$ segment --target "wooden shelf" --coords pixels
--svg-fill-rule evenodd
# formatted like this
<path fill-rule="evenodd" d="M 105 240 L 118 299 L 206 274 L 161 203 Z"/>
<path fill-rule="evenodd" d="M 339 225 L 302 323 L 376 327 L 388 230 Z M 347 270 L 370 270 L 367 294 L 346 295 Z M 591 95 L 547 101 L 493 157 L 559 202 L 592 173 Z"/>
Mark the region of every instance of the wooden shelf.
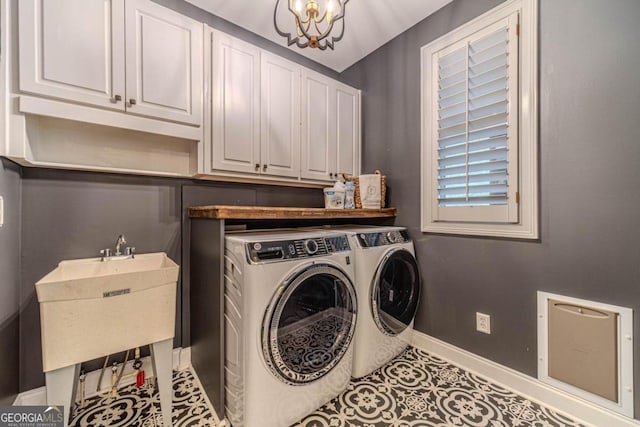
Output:
<path fill-rule="evenodd" d="M 210 206 L 189 207 L 189 218 L 218 219 L 236 219 L 259 220 L 296 219 L 315 219 L 384 218 L 396 216 L 396 208 L 372 209 L 335 209 L 313 208 L 274 207 L 252 206 L 235 206 L 214 205 Z"/>

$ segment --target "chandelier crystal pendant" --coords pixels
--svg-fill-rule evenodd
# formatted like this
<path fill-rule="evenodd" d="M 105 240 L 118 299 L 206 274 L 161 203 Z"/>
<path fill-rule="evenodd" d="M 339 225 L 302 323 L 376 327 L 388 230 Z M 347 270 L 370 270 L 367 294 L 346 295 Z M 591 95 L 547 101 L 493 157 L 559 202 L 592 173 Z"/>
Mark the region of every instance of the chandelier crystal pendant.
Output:
<path fill-rule="evenodd" d="M 334 43 L 342 39 L 344 32 L 344 13 L 346 4 L 350 0 L 319 0 L 324 3 L 322 9 L 316 0 L 277 0 L 274 12 L 274 25 L 278 34 L 288 39 L 288 46 L 295 44 L 301 48 L 309 47 L 324 50 L 328 48 L 334 50 Z M 294 31 L 288 33 L 280 28 L 286 28 L 292 24 L 296 25 Z M 277 23 L 285 19 L 289 20 L 287 25 L 283 27 Z"/>

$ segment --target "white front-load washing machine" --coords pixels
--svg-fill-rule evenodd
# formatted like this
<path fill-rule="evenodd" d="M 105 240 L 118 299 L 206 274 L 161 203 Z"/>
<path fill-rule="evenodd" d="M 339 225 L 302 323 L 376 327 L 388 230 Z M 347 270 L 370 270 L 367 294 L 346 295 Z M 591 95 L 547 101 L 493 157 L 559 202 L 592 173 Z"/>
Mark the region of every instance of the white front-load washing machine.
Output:
<path fill-rule="evenodd" d="M 225 397 L 226 415 L 234 427 L 285 427 L 304 417 L 345 390 L 350 379 L 353 357 L 352 341 L 355 333 L 357 308 L 353 259 L 349 241 L 344 233 L 286 231 L 280 230 L 275 232 L 256 232 L 229 234 L 225 237 Z"/>
<path fill-rule="evenodd" d="M 419 304 L 421 285 L 419 269 L 415 256 L 413 244 L 405 227 L 338 226 L 329 228 L 331 233 L 338 231 L 346 233 L 349 239 L 355 255 L 356 281 L 356 292 L 358 300 L 358 319 L 354 341 L 354 358 L 352 376 L 358 378 L 365 376 L 381 367 L 403 351 L 409 345 L 413 331 L 414 318 Z"/>

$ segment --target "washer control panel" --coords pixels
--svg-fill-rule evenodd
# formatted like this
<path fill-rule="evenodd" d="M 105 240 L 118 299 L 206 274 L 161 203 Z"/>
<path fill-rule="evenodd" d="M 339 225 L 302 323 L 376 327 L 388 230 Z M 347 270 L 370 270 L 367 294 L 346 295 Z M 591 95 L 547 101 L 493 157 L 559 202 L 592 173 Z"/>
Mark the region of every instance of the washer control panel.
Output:
<path fill-rule="evenodd" d="M 309 255 L 313 255 L 317 253 L 319 249 L 319 246 L 317 241 L 313 239 L 308 239 L 304 241 L 304 248 L 307 254 Z"/>
<path fill-rule="evenodd" d="M 327 255 L 339 252 L 349 251 L 351 249 L 346 235 L 339 235 L 328 237 L 317 237 L 305 239 L 272 241 L 247 243 L 246 248 L 249 261 L 255 263 L 271 262 L 303 258 Z"/>
<path fill-rule="evenodd" d="M 359 233 L 356 236 L 359 243 L 362 248 L 385 246 L 394 244 L 407 243 L 411 241 L 408 233 L 406 229 L 396 230 L 383 232 Z"/>

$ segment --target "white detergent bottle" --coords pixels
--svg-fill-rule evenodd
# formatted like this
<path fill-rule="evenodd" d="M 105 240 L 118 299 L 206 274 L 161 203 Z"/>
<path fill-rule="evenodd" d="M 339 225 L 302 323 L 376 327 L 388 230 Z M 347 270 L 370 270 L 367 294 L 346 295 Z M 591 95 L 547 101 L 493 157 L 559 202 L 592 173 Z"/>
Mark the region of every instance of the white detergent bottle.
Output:
<path fill-rule="evenodd" d="M 354 200 L 355 192 L 355 184 L 353 181 L 349 181 L 345 183 L 345 193 L 344 208 L 347 209 L 354 209 L 355 207 L 355 198 Z"/>

